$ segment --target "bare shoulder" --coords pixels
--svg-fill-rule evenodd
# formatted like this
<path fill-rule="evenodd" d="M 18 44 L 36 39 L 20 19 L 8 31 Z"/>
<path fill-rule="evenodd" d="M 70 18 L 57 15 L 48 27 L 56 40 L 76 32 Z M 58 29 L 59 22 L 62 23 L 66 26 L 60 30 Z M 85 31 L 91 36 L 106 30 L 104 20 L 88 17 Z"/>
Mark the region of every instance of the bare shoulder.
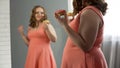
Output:
<path fill-rule="evenodd" d="M 86 9 L 82 11 L 80 19 L 81 25 L 86 25 L 86 27 L 93 27 L 91 28 L 95 27 L 94 28 L 101 26 L 102 22 L 101 18 L 100 17 L 94 10 L 90 9 Z"/>
<path fill-rule="evenodd" d="M 82 17 L 87 19 L 90 20 L 88 19 L 100 21 L 101 20 L 99 16 L 94 10 L 90 9 L 85 9 L 81 14 Z"/>
<path fill-rule="evenodd" d="M 48 28 L 53 28 L 53 25 L 50 23 L 47 24 Z"/>

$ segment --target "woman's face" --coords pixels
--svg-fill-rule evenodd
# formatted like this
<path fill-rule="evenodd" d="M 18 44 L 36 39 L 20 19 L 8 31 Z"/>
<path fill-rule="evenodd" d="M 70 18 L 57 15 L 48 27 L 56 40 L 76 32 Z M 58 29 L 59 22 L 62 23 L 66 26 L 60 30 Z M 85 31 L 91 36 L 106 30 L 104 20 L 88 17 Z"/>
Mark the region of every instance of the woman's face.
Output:
<path fill-rule="evenodd" d="M 36 20 L 39 21 L 45 16 L 44 10 L 43 9 L 39 7 L 40 8 L 36 8 L 35 15 Z"/>

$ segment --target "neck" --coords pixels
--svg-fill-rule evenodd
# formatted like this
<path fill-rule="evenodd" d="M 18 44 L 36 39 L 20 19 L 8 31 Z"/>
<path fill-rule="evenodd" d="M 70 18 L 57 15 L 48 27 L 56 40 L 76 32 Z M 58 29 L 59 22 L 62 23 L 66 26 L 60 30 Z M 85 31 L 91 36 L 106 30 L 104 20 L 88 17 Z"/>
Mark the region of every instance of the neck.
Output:
<path fill-rule="evenodd" d="M 36 27 L 38 27 L 40 22 L 36 22 Z"/>
<path fill-rule="evenodd" d="M 35 25 L 39 25 L 43 23 L 39 21 L 35 23 L 37 24 Z"/>

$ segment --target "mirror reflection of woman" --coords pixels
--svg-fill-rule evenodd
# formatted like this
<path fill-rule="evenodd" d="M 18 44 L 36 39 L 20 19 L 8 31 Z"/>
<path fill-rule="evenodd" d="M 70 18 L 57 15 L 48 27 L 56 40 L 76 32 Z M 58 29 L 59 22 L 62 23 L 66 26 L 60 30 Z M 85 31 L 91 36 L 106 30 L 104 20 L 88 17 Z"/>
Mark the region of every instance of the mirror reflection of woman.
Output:
<path fill-rule="evenodd" d="M 58 20 L 60 24 L 64 29 L 68 35 L 68 37 L 65 48 L 64 49 L 62 60 L 61 68 L 108 68 L 104 55 L 101 49 L 101 45 L 103 38 L 103 30 L 104 24 L 103 15 L 105 15 L 107 8 L 107 3 L 103 0 L 73 0 L 73 13 L 74 17 L 72 21 L 69 24 L 68 15 L 67 17 L 67 13 L 64 9 L 56 11 L 55 14 L 56 19 Z"/>
<path fill-rule="evenodd" d="M 47 16 L 45 10 L 42 6 L 39 5 L 35 6 L 32 10 L 31 18 L 30 19 L 30 23 L 28 28 L 28 32 L 27 37 L 24 33 L 24 30 L 22 25 L 18 27 L 18 30 L 22 37 L 25 43 L 27 44 L 28 48 L 28 53 L 26 59 L 25 68 L 56 68 L 56 63 L 51 49 L 50 42 L 53 41 L 51 42 L 56 42 L 57 38 L 56 32 L 55 31 L 52 25 L 48 19 L 47 21 Z"/>

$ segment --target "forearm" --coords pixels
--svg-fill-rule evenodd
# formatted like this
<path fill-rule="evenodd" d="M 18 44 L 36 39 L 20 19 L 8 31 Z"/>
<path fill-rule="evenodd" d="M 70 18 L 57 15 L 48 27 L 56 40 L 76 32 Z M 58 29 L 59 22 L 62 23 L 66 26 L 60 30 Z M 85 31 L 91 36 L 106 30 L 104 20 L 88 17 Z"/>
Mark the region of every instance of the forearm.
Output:
<path fill-rule="evenodd" d="M 52 42 L 56 42 L 57 38 L 56 32 L 55 32 L 54 28 L 50 25 L 48 25 L 48 29 L 47 27 L 46 32 L 49 38 Z"/>
<path fill-rule="evenodd" d="M 21 33 L 22 38 L 27 46 L 28 46 L 29 42 L 28 38 L 26 37 L 24 33 Z"/>
<path fill-rule="evenodd" d="M 56 33 L 52 31 L 48 30 L 46 30 L 46 34 L 47 33 L 49 38 L 52 42 L 56 42 L 57 38 Z"/>

